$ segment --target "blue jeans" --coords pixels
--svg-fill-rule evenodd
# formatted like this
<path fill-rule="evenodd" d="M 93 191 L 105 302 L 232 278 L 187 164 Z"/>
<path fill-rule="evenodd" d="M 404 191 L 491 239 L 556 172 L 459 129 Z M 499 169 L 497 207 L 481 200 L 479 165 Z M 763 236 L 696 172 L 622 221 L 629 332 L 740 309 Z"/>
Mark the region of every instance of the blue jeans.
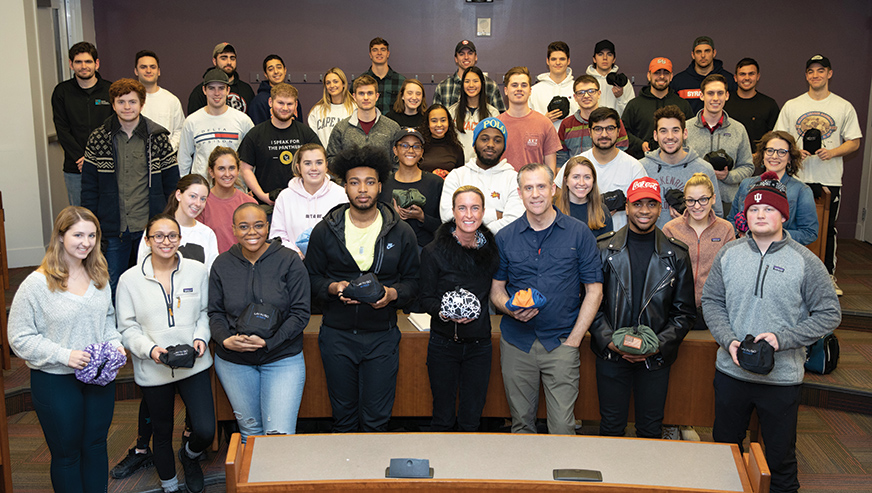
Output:
<path fill-rule="evenodd" d="M 136 257 L 143 233 L 142 231 L 136 232 L 131 232 L 128 230 L 118 236 L 104 236 L 105 245 L 104 254 L 107 262 L 113 303 L 117 285 L 120 275 L 129 268 L 136 264 Z"/>
<path fill-rule="evenodd" d="M 68 195 L 69 204 L 73 206 L 81 206 L 81 174 L 77 173 L 70 173 L 64 172 L 64 180 Z"/>
<path fill-rule="evenodd" d="M 108 480 L 107 434 L 113 417 L 115 392 L 115 381 L 105 386 L 83 384 L 76 379 L 74 374 L 58 375 L 31 369 L 31 398 L 51 454 L 51 480 L 54 492 L 83 492 L 106 491 Z"/>
<path fill-rule="evenodd" d="M 462 342 L 458 342 L 431 331 L 428 347 L 427 362 L 428 372 L 433 400 L 433 417 L 431 423 L 431 431 L 453 431 L 455 427 L 455 417 L 458 430 L 462 432 L 475 432 L 479 430 L 481 416 L 485 403 L 490 374 L 493 348 L 490 338 Z"/>
<path fill-rule="evenodd" d="M 249 435 L 294 434 L 304 386 L 306 373 L 304 355 L 301 353 L 263 365 L 250 366 L 232 363 L 215 356 L 214 363 L 216 372 L 232 406 L 244 443 Z"/>

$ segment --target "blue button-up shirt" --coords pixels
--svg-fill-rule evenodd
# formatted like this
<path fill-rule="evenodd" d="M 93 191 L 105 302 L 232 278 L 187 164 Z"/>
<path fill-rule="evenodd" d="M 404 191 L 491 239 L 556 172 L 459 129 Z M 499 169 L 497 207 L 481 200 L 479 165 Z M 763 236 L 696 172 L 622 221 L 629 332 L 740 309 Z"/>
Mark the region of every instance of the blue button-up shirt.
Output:
<path fill-rule="evenodd" d="M 539 247 L 536 231 L 531 228 L 525 214 L 498 232 L 496 240 L 500 255 L 500 265 L 494 279 L 507 282 L 506 288 L 510 298 L 519 290 L 532 287 L 541 292 L 547 299 L 546 305 L 529 322 L 521 322 L 509 316 L 503 316 L 501 324 L 501 335 L 507 342 L 528 353 L 537 337 L 549 353 L 561 344 L 560 338 L 568 337 L 577 319 L 582 300 L 583 284 L 602 283 L 603 278 L 600 258 L 595 238 L 586 224 L 557 211 L 557 216 Z"/>

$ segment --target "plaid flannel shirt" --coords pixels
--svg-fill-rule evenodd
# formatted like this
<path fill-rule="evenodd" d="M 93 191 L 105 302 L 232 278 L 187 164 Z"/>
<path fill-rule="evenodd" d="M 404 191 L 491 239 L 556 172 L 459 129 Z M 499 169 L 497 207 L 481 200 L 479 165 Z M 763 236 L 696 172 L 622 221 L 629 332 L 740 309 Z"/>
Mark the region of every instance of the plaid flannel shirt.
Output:
<path fill-rule="evenodd" d="M 400 95 L 399 92 L 406 77 L 398 73 L 388 66 L 388 72 L 384 78 L 379 78 L 372 70 L 371 66 L 364 74 L 372 77 L 377 81 L 378 85 L 379 98 L 376 103 L 376 107 L 380 110 L 383 115 L 391 111 L 394 103 Z"/>
<path fill-rule="evenodd" d="M 456 72 L 438 84 L 435 93 L 433 101 L 434 104 L 438 103 L 448 107 L 455 103 L 459 102 L 461 94 L 462 82 Z M 497 85 L 491 78 L 485 76 L 485 89 L 489 104 L 493 106 L 501 113 L 505 112 L 507 108 Z"/>

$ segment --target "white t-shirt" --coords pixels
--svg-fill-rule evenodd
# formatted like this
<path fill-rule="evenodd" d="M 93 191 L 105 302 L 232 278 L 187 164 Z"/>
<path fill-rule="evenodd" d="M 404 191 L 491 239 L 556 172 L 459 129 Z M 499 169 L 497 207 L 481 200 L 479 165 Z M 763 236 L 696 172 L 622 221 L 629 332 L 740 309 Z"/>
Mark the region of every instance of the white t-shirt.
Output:
<path fill-rule="evenodd" d="M 210 273 L 212 263 L 218 255 L 217 237 L 211 228 L 196 220 L 194 227 L 181 227 L 181 237 L 179 249 L 183 257 L 189 258 L 203 262 Z M 144 233 L 138 249 L 137 258 L 137 265 L 141 265 L 144 258 L 151 253 L 151 249 L 145 243 L 146 238 Z M 199 258 L 202 253 L 203 258 Z"/>
<path fill-rule="evenodd" d="M 222 115 L 214 116 L 206 112 L 206 107 L 200 109 L 188 116 L 183 125 L 178 152 L 178 160 L 180 176 L 184 176 L 190 173 L 197 173 L 208 178 L 208 157 L 214 148 L 220 146 L 228 147 L 236 150 L 244 137 L 254 126 L 250 118 L 243 112 L 227 106 L 225 111 Z"/>
<path fill-rule="evenodd" d="M 601 194 L 614 190 L 622 190 L 626 194 L 630 184 L 636 179 L 648 176 L 644 168 L 639 161 L 623 151 L 618 151 L 617 156 L 610 162 L 601 165 L 594 157 L 592 148 L 579 155 L 590 160 L 596 168 L 598 189 Z M 612 215 L 614 230 L 618 230 L 627 224 L 626 212 L 622 210 Z M 561 166 L 556 175 L 555 182 L 558 186 L 562 187 L 563 170 Z"/>
<path fill-rule="evenodd" d="M 177 97 L 170 92 L 162 88 L 158 88 L 158 91 L 151 93 L 146 93 L 146 103 L 142 108 L 141 114 L 162 126 L 170 132 L 170 141 L 173 149 L 178 150 L 182 128 L 185 119 L 181 103 Z"/>
<path fill-rule="evenodd" d="M 323 108 L 319 106 L 313 107 L 308 116 L 308 125 L 318 136 L 322 144 L 326 147 L 331 133 L 333 129 L 338 122 L 351 116 L 351 114 L 356 105 L 352 105 L 352 110 L 346 110 L 345 104 L 331 104 L 329 110 L 326 114 L 322 113 Z"/>
<path fill-rule="evenodd" d="M 782 108 L 775 126 L 776 130 L 787 131 L 796 138 L 798 147 L 802 149 L 802 135 L 808 128 L 818 128 L 821 132 L 823 148 L 834 149 L 846 141 L 862 138 L 862 132 L 855 109 L 848 101 L 832 93 L 824 99 L 819 101 L 813 100 L 807 92 L 786 102 Z M 843 157 L 837 157 L 824 161 L 812 154 L 803 161 L 803 168 L 796 177 L 804 182 L 833 186 L 842 186 L 843 164 Z"/>

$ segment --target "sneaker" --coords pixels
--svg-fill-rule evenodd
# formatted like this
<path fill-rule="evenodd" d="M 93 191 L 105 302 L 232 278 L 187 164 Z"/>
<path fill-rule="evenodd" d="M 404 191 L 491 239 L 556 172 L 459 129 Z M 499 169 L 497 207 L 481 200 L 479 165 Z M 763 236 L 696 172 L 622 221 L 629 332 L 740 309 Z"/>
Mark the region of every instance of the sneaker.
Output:
<path fill-rule="evenodd" d="M 840 288 L 836 282 L 836 279 L 834 275 L 830 275 L 831 278 L 833 286 L 837 295 L 838 296 L 842 296 L 844 293 L 842 289 Z"/>
<path fill-rule="evenodd" d="M 693 426 L 680 426 L 680 432 L 681 440 L 690 441 L 701 441 L 699 434 L 695 430 Z"/>
<path fill-rule="evenodd" d="M 662 426 L 662 433 L 661 438 L 667 440 L 681 440 L 681 435 L 678 426 L 674 425 L 667 426 Z"/>
<path fill-rule="evenodd" d="M 136 454 L 136 447 L 129 449 L 128 455 L 117 464 L 110 472 L 110 476 L 115 479 L 123 479 L 128 477 L 140 469 L 149 467 L 153 465 L 153 455 L 150 449 L 146 447 L 146 452 L 141 454 Z"/>
<path fill-rule="evenodd" d="M 183 467 L 186 487 L 189 493 L 201 493 L 204 489 L 204 476 L 198 459 L 189 457 L 184 448 L 180 448 L 178 453 L 179 459 Z"/>

